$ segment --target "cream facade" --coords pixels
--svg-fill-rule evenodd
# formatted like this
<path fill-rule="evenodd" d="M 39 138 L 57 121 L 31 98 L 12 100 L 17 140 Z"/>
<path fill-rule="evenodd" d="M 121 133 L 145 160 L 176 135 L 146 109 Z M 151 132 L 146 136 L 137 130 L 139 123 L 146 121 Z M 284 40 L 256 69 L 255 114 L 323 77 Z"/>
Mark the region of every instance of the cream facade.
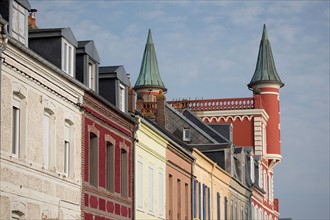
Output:
<path fill-rule="evenodd" d="M 135 160 L 135 173 L 134 171 L 135 179 L 134 188 L 135 196 L 135 211 L 134 219 L 165 219 L 166 215 L 166 180 L 165 182 L 166 174 L 166 149 L 168 142 L 157 128 L 147 121 L 139 116 L 135 116 L 138 122 L 138 129 L 136 133 Z"/>
<path fill-rule="evenodd" d="M 193 155 L 196 159 L 194 170 L 195 181 L 194 186 L 194 194 L 195 198 L 193 199 L 194 211 L 193 210 L 194 219 L 229 219 L 229 212 L 228 212 L 230 196 L 231 196 L 230 191 L 231 176 L 224 170 L 198 150 L 195 147 L 192 152 Z"/>
<path fill-rule="evenodd" d="M 18 218 L 23 219 L 39 219 L 43 218 L 62 219 L 80 219 L 81 213 L 80 209 L 81 201 L 81 122 L 80 101 L 83 95 L 83 90 L 66 74 L 34 53 L 25 46 L 14 39 L 10 38 L 5 50 L 1 53 L 1 127 L 0 182 L 0 216 L 4 219 Z"/>

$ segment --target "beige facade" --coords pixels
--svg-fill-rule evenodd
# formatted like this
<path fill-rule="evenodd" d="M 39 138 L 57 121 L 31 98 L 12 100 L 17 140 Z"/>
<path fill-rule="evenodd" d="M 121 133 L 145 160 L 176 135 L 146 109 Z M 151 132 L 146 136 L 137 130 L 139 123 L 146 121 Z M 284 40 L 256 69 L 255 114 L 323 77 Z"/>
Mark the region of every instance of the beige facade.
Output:
<path fill-rule="evenodd" d="M 195 181 L 194 186 L 194 192 L 195 198 L 193 202 L 194 208 L 193 214 L 195 219 L 249 219 L 250 205 L 249 201 L 251 194 L 250 190 L 224 170 L 198 150 L 194 148 L 193 151 L 193 155 L 196 159 L 194 170 Z"/>
<path fill-rule="evenodd" d="M 166 175 L 166 148 L 168 142 L 159 130 L 142 118 L 136 115 L 138 123 L 138 129 L 136 135 L 137 140 L 135 148 L 135 190 L 134 188 L 135 196 L 135 219 L 165 219 L 166 215 L 166 181 L 165 183 Z"/>
<path fill-rule="evenodd" d="M 80 219 L 81 187 L 81 116 L 79 105 L 83 92 L 65 73 L 53 66 L 24 46 L 13 39 L 9 39 L 7 47 L 2 54 L 1 65 L 1 131 L 0 182 L 0 201 L 1 211 L 0 216 L 5 219 L 17 217 L 28 219 L 52 218 L 61 219 Z"/>

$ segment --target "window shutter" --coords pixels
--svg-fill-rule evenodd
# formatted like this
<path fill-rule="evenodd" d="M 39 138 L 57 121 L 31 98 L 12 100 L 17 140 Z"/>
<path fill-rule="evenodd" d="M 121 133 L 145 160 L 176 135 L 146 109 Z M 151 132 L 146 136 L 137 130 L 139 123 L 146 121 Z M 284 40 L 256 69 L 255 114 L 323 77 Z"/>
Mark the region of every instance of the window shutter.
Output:
<path fill-rule="evenodd" d="M 194 176 L 193 179 L 193 216 L 194 218 L 198 217 L 195 215 L 197 214 L 196 211 L 196 180 Z"/>
<path fill-rule="evenodd" d="M 217 219 L 220 220 L 220 206 L 221 208 L 220 203 L 220 194 L 221 193 L 217 192 Z"/>

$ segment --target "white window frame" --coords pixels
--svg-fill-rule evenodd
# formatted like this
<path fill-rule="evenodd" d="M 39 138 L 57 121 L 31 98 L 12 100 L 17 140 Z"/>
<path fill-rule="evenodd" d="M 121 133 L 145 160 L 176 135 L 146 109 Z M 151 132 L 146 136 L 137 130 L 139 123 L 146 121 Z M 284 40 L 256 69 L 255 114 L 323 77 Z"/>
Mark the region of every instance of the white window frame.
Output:
<path fill-rule="evenodd" d="M 159 202 L 158 206 L 159 204 L 158 210 L 159 216 L 163 217 L 164 215 L 164 174 L 162 169 L 160 169 L 159 171 L 158 178 L 159 176 L 158 180 L 159 178 L 158 188 Z"/>
<path fill-rule="evenodd" d="M 189 128 L 183 128 L 183 141 L 191 141 L 191 129 Z"/>
<path fill-rule="evenodd" d="M 50 132 L 51 114 L 47 111 L 45 109 L 43 116 L 43 150 L 44 168 L 47 169 L 48 169 L 49 165 L 50 155 Z"/>
<path fill-rule="evenodd" d="M 70 129 L 71 125 L 67 122 L 65 122 L 64 131 L 64 164 L 64 174 L 65 176 L 69 176 L 70 172 L 70 159 L 71 155 L 70 150 L 71 152 L 70 134 Z"/>
<path fill-rule="evenodd" d="M 96 64 L 92 62 L 88 62 L 88 87 L 94 91 L 95 91 L 96 87 Z"/>
<path fill-rule="evenodd" d="M 62 70 L 67 73 L 71 76 L 73 77 L 74 75 L 74 71 L 75 55 L 75 49 L 73 45 L 63 38 L 62 39 Z"/>
<path fill-rule="evenodd" d="M 148 208 L 149 212 L 153 213 L 154 211 L 154 197 L 153 199 L 154 195 L 154 188 L 153 171 L 153 165 L 151 164 L 149 164 L 148 171 L 148 190 L 149 188 L 148 193 Z"/>
<path fill-rule="evenodd" d="M 12 125 L 12 152 L 13 156 L 17 158 L 19 157 L 20 149 L 20 142 L 21 128 L 20 130 L 21 124 L 21 100 L 18 96 L 14 95 L 13 97 L 12 104 L 12 118 L 13 116 Z"/>
<path fill-rule="evenodd" d="M 12 16 L 12 22 L 11 20 L 12 27 L 11 32 L 12 36 L 20 42 L 24 44 L 24 45 L 28 45 L 28 24 L 27 20 L 28 16 L 28 11 L 22 6 L 15 1 L 12 1 L 12 11 L 13 9 Z"/>
<path fill-rule="evenodd" d="M 118 106 L 121 111 L 125 112 L 126 105 L 125 101 L 126 95 L 126 90 L 124 85 L 120 83 L 119 85 L 119 89 Z"/>
<path fill-rule="evenodd" d="M 139 157 L 137 165 L 137 208 L 143 209 L 144 192 L 143 189 L 144 184 L 143 183 L 143 164 L 142 157 Z"/>
<path fill-rule="evenodd" d="M 253 156 L 250 156 L 250 177 L 253 184 L 255 181 L 255 167 L 254 160 Z"/>

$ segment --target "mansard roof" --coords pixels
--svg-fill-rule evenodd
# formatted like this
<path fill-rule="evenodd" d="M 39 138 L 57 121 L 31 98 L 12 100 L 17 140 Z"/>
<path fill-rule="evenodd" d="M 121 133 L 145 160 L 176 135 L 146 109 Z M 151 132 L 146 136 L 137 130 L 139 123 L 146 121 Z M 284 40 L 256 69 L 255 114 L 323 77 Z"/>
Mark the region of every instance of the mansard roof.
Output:
<path fill-rule="evenodd" d="M 165 87 L 163 82 L 160 76 L 156 54 L 153 41 L 152 38 L 151 30 L 149 29 L 147 41 L 144 52 L 142 61 L 139 75 L 134 87 L 134 89 L 147 88 L 158 88 L 163 89 L 163 92 L 167 90 Z"/>
<path fill-rule="evenodd" d="M 248 86 L 250 88 L 257 84 L 264 83 L 272 83 L 279 84 L 281 87 L 284 86 L 277 72 L 272 52 L 271 47 L 266 28 L 266 24 L 263 27 L 263 32 L 259 48 L 258 59 L 257 58 L 256 68 L 253 76 Z"/>

